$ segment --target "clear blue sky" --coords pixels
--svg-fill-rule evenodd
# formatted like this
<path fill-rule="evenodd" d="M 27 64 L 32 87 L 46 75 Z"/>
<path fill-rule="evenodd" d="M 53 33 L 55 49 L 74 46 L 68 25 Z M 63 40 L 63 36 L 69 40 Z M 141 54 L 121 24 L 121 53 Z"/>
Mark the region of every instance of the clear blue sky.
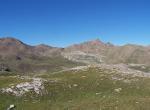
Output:
<path fill-rule="evenodd" d="M 17 38 L 28 44 L 34 45 L 38 44 L 43 43 L 54 46 L 64 47 L 74 43 L 77 43 L 94 39 L 98 38 L 105 42 L 111 42 L 117 45 L 122 45 L 126 43 L 135 43 L 139 44 L 146 45 L 150 44 L 150 0 L 0 0 L 0 37 L 11 36 Z"/>

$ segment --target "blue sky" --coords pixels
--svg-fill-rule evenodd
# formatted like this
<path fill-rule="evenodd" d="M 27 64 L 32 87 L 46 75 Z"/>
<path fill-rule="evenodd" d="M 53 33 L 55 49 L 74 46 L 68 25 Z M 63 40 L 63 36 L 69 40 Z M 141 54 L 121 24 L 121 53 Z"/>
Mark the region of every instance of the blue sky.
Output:
<path fill-rule="evenodd" d="M 34 45 L 38 44 L 43 43 L 54 46 L 63 47 L 73 44 L 98 38 L 105 42 L 111 42 L 117 45 L 122 45 L 128 43 L 140 44 L 145 45 L 150 45 L 150 0 L 0 0 L 0 37 L 11 36 L 17 38 L 28 44 Z"/>

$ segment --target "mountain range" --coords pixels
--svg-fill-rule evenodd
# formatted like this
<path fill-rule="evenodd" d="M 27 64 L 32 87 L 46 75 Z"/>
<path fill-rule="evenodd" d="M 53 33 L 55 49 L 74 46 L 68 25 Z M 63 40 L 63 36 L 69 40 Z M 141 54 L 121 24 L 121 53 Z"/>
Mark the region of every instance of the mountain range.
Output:
<path fill-rule="evenodd" d="M 98 39 L 77 44 L 72 45 L 65 48 L 61 48 L 53 47 L 48 45 L 42 44 L 36 46 L 32 46 L 28 45 L 17 39 L 10 37 L 6 37 L 4 38 L 0 38 L 0 71 L 3 72 L 8 72 L 24 74 L 50 72 L 54 72 L 61 69 L 73 67 L 81 65 L 86 65 L 99 64 L 103 63 L 106 64 L 118 64 L 122 63 L 127 64 L 141 64 L 150 65 L 150 48 L 149 46 L 145 46 L 129 44 L 122 46 L 117 46 L 110 43 L 105 43 L 101 41 Z"/>

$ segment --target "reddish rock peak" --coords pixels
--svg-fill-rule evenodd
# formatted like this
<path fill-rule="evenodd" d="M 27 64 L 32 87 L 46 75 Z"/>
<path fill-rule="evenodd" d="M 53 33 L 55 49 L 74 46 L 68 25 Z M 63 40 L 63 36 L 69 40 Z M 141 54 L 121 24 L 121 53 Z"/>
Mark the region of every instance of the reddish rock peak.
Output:
<path fill-rule="evenodd" d="M 104 45 L 104 43 L 98 39 L 90 41 L 86 42 L 93 45 Z"/>

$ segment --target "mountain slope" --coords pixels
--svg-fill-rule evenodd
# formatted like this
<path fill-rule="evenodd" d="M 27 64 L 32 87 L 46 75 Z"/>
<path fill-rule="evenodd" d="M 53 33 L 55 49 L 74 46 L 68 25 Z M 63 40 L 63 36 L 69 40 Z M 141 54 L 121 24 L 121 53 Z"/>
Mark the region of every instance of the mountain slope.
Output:
<path fill-rule="evenodd" d="M 103 59 L 104 55 L 109 47 L 109 45 L 102 42 L 98 39 L 95 40 L 86 42 L 79 44 L 73 45 L 66 48 L 65 49 L 63 53 L 63 55 L 64 57 L 74 61 L 82 62 L 90 64 L 92 63 L 96 64 L 94 63 L 101 63 L 102 61 L 102 57 Z"/>
<path fill-rule="evenodd" d="M 101 64 L 99 63 L 116 64 L 123 63 L 128 64 L 132 63 L 150 65 L 150 47 L 129 44 L 122 46 L 116 46 L 110 43 L 105 43 L 101 41 L 98 39 L 92 41 L 84 42 L 80 44 L 76 44 L 65 48 L 59 48 L 46 45 L 42 44 L 35 46 L 31 46 L 24 43 L 16 39 L 8 37 L 9 38 L 1 38 L 0 41 L 0 71 L 6 71 L 4 70 L 25 73 L 35 73 L 39 72 L 39 73 L 51 71 L 56 71 L 65 68 L 67 68 L 84 64 Z"/>
<path fill-rule="evenodd" d="M 61 51 L 63 50 L 62 48 L 58 48 L 45 45 L 31 46 L 24 43 L 18 40 L 13 38 L 8 37 L 6 38 L 1 38 L 0 41 L 0 71 L 2 72 L 6 70 L 8 70 L 12 72 L 16 72 L 28 74 L 26 73 L 32 73 L 51 72 L 59 70 L 62 68 L 66 68 L 75 66 L 79 64 L 80 63 L 73 62 L 68 60 L 61 56 Z M 4 68 L 6 69 L 3 69 Z"/>
<path fill-rule="evenodd" d="M 64 57 L 74 61 L 82 62 L 90 64 L 93 63 L 128 63 L 126 64 L 130 63 L 147 64 L 149 65 L 150 63 L 150 48 L 145 46 L 146 47 L 142 46 L 129 44 L 122 46 L 116 46 L 112 44 L 108 43 L 104 43 L 99 40 L 93 40 L 95 41 L 90 41 L 83 43 L 70 46 L 66 48 L 63 54 Z"/>

